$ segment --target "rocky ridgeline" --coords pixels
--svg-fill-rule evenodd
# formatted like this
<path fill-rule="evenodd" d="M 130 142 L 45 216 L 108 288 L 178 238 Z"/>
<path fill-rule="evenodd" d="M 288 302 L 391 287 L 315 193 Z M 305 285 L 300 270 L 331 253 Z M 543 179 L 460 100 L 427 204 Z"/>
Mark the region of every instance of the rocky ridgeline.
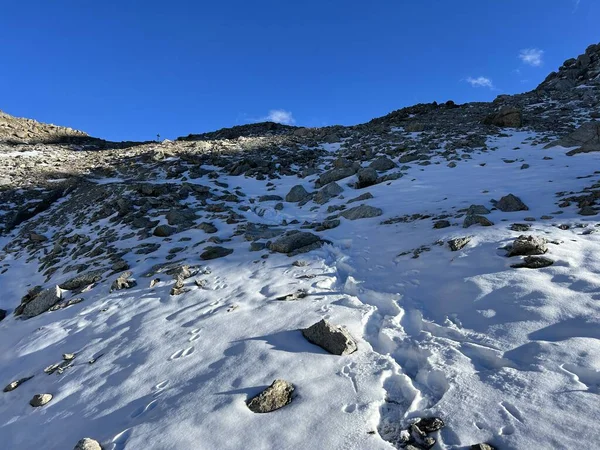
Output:
<path fill-rule="evenodd" d="M 512 96 L 502 95 L 493 102 L 458 105 L 451 101 L 411 106 L 358 126 L 307 128 L 265 123 L 240 126 L 159 143 L 112 143 L 88 137 L 85 133 L 0 114 L 0 226 L 4 234 L 12 233 L 10 243 L 0 252 L 0 274 L 10 267 L 1 260 L 24 257 L 38 266 L 46 281 L 15 300 L 14 311 L 0 311 L 0 321 L 10 314 L 25 319 L 84 301 L 82 295 L 105 281 L 112 291 L 125 290 L 143 282 L 135 279 L 131 261 L 145 261 L 165 245 L 169 254 L 145 276 L 144 284 L 153 286 L 165 276 L 174 281 L 170 294 L 177 297 L 191 289 L 202 289 L 209 267 L 190 264 L 179 255 L 193 249 L 202 261 L 232 257 L 235 243 L 247 242 L 247 249 L 265 260 L 272 252 L 293 256 L 313 250 L 327 243 L 327 232 L 345 221 L 372 219 L 383 225 L 421 221 L 431 228 L 441 229 L 460 224 L 465 228 L 495 225 L 486 217 L 493 208 L 504 213 L 530 210 L 517 195 L 509 193 L 488 205 L 472 205 L 467 209 L 433 215 L 415 215 L 378 220 L 385 211 L 368 203 L 374 196 L 364 189 L 403 177 L 410 165 L 446 164 L 450 169 L 472 158 L 472 153 L 494 151 L 491 138 L 505 135 L 506 128 L 521 128 L 538 132 L 537 144 L 575 147 L 570 153 L 600 151 L 599 113 L 600 109 L 600 44 L 591 46 L 579 58 L 569 60 L 532 92 Z M 399 447 L 417 449 L 435 446 L 434 433 L 446 425 L 440 418 L 422 418 L 381 434 Z M 538 269 L 553 264 L 545 239 L 523 234 L 505 251 L 514 268 Z M 323 321 L 301 331 L 307 340 L 336 355 L 352 355 L 358 347 L 346 329 Z M 296 389 L 290 381 L 278 380 L 247 403 L 252 412 L 268 413 L 292 403 Z M 557 209 L 577 205 L 581 215 L 597 215 L 600 186 L 595 184 L 580 192 L 557 192 Z M 251 218 L 292 206 L 324 213 L 318 222 L 291 220 L 270 227 Z M 250 177 L 264 184 L 265 195 L 251 196 L 241 187 L 223 182 L 226 175 Z M 274 194 L 274 180 L 293 175 L 301 181 L 284 196 Z M 471 235 L 448 240 L 449 251 L 459 251 L 471 243 Z M 63 360 L 46 369 L 46 373 L 68 370 L 74 359 L 64 355 Z M 30 404 L 39 408 L 52 401 L 52 394 L 37 394 Z M 293 301 L 308 295 L 300 289 L 276 300 Z M 415 258 L 432 247 L 425 245 L 397 256 L 411 255 Z M 99 444 L 86 437 L 76 448 L 99 448 Z M 4 390 L 10 392 L 32 377 L 12 381 Z M 530 225 L 515 222 L 511 230 L 526 233 Z M 485 443 L 472 448 L 493 448 Z M 431 245 L 446 245 L 440 240 Z M 345 201 L 332 205 L 334 199 Z"/>

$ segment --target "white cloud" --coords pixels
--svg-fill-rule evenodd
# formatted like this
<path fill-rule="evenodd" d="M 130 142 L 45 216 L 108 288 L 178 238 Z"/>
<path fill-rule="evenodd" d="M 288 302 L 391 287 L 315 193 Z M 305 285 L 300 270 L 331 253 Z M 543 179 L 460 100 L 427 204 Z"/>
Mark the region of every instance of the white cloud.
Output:
<path fill-rule="evenodd" d="M 275 122 L 281 124 L 292 125 L 296 123 L 296 121 L 293 116 L 293 115 L 290 111 L 286 111 L 282 109 L 274 109 L 269 111 L 268 115 L 259 119 L 260 122 L 265 121 Z"/>
<path fill-rule="evenodd" d="M 494 86 L 491 79 L 481 76 L 477 77 L 478 78 L 469 77 L 465 80 L 474 87 L 486 87 L 494 90 Z"/>
<path fill-rule="evenodd" d="M 542 66 L 542 59 L 544 52 L 543 50 L 532 48 L 529 49 L 525 49 L 521 50 L 519 54 L 519 58 L 526 64 L 536 67 Z"/>

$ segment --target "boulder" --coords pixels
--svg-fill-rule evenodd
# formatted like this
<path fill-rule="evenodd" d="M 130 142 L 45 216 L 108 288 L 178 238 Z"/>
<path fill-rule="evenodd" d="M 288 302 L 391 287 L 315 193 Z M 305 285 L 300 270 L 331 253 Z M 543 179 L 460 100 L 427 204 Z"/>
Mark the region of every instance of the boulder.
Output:
<path fill-rule="evenodd" d="M 115 290 L 120 290 L 129 289 L 136 286 L 137 284 L 135 280 L 131 279 L 132 273 L 131 271 L 127 271 L 122 273 L 119 277 L 115 279 L 111 286 L 111 292 Z"/>
<path fill-rule="evenodd" d="M 546 240 L 540 237 L 521 235 L 514 241 L 507 255 L 508 256 L 519 256 L 540 255 L 546 253 L 548 249 Z"/>
<path fill-rule="evenodd" d="M 197 217 L 195 211 L 188 209 L 177 209 L 173 208 L 165 215 L 169 225 L 178 226 L 176 225 L 191 224 Z"/>
<path fill-rule="evenodd" d="M 153 234 L 154 236 L 161 237 L 168 237 L 175 233 L 176 232 L 176 228 L 168 225 L 159 225 L 154 229 Z"/>
<path fill-rule="evenodd" d="M 322 186 L 326 185 L 332 182 L 334 182 L 353 175 L 357 172 L 358 168 L 353 166 L 351 167 L 345 167 L 335 168 L 321 174 L 318 180 L 318 185 Z"/>
<path fill-rule="evenodd" d="M 511 225 L 510 229 L 513 231 L 522 232 L 526 232 L 530 230 L 531 226 L 530 224 L 519 223 L 515 223 Z"/>
<path fill-rule="evenodd" d="M 360 169 L 357 173 L 358 179 L 355 187 L 358 189 L 364 188 L 376 184 L 378 176 L 377 172 L 374 168 L 369 167 Z"/>
<path fill-rule="evenodd" d="M 263 195 L 259 197 L 259 201 L 261 202 L 272 201 L 282 201 L 283 199 L 281 196 L 277 195 Z"/>
<path fill-rule="evenodd" d="M 475 224 L 479 224 L 482 226 L 490 226 L 495 225 L 490 220 L 483 216 L 479 215 L 467 215 L 464 220 L 463 223 L 463 228 L 467 228 Z"/>
<path fill-rule="evenodd" d="M 314 244 L 320 244 L 321 240 L 318 236 L 309 232 L 294 232 L 286 234 L 268 245 L 270 250 L 280 253 L 291 253 L 313 245 Z"/>
<path fill-rule="evenodd" d="M 302 201 L 306 199 L 310 196 L 309 192 L 301 185 L 293 186 L 286 196 L 285 201 L 289 202 L 294 203 Z"/>
<path fill-rule="evenodd" d="M 535 269 L 547 267 L 555 263 L 549 258 L 541 256 L 528 256 L 520 263 L 511 265 L 512 268 L 526 268 Z"/>
<path fill-rule="evenodd" d="M 98 441 L 95 440 L 90 438 L 85 438 L 78 441 L 78 442 L 75 447 L 74 450 L 102 450 L 102 448 Z"/>
<path fill-rule="evenodd" d="M 530 209 L 522 202 L 520 198 L 512 194 L 508 194 L 500 199 L 500 200 L 496 202 L 494 206 L 501 211 L 506 212 L 526 211 Z"/>
<path fill-rule="evenodd" d="M 319 190 L 314 197 L 314 202 L 321 205 L 327 202 L 332 198 L 338 195 L 343 192 L 343 188 L 336 183 L 335 182 L 331 182 Z"/>
<path fill-rule="evenodd" d="M 217 246 L 207 246 L 204 250 L 200 255 L 201 260 L 210 260 L 218 258 L 224 257 L 230 254 L 235 250 L 218 246 Z"/>
<path fill-rule="evenodd" d="M 589 152 L 600 151 L 600 121 L 592 121 L 583 124 L 573 132 L 562 138 L 546 146 L 546 148 L 560 145 L 564 147 L 577 147 L 566 154 L 573 155 L 579 153 L 585 153 Z"/>
<path fill-rule="evenodd" d="M 523 123 L 522 113 L 520 109 L 514 107 L 508 106 L 504 106 L 501 110 L 494 114 L 490 115 L 484 119 L 484 124 L 489 125 L 494 125 L 500 127 L 521 127 Z"/>
<path fill-rule="evenodd" d="M 460 238 L 455 238 L 448 241 L 448 244 L 451 251 L 458 251 L 465 247 L 470 241 L 472 237 L 458 237 Z"/>
<path fill-rule="evenodd" d="M 22 310 L 22 315 L 27 318 L 30 318 L 41 314 L 49 309 L 61 300 L 62 296 L 61 290 L 58 285 L 41 292 L 27 303 Z"/>
<path fill-rule="evenodd" d="M 96 282 L 100 281 L 105 270 L 101 269 L 79 275 L 59 285 L 60 288 L 66 290 L 75 290 L 83 288 L 87 286 Z"/>
<path fill-rule="evenodd" d="M 368 205 L 364 204 L 346 210 L 340 213 L 340 217 L 341 216 L 349 220 L 355 220 L 365 218 L 370 218 L 374 217 L 381 216 L 383 213 L 382 209 Z"/>
<path fill-rule="evenodd" d="M 268 413 L 281 408 L 291 403 L 293 394 L 295 389 L 292 384 L 284 380 L 277 379 L 267 388 L 259 394 L 248 401 L 247 405 L 249 409 L 255 413 Z"/>
<path fill-rule="evenodd" d="M 467 213 L 469 215 L 483 215 L 488 214 L 491 212 L 483 205 L 472 205 L 468 208 Z"/>
<path fill-rule="evenodd" d="M 324 319 L 307 328 L 302 330 L 303 336 L 312 343 L 335 355 L 347 355 L 357 351 L 357 346 L 356 342 L 352 337 L 345 329 L 331 324 Z"/>
<path fill-rule="evenodd" d="M 390 159 L 384 156 L 383 156 L 376 159 L 368 166 L 378 171 L 386 171 L 394 168 L 397 167 L 396 163 L 395 163 Z"/>
<path fill-rule="evenodd" d="M 20 386 L 20 385 L 33 378 L 33 376 L 29 376 L 31 377 L 25 377 L 14 381 L 8 384 L 3 390 L 3 392 L 9 392 L 14 390 Z"/>
<path fill-rule="evenodd" d="M 450 222 L 447 220 L 439 220 L 435 222 L 433 226 L 434 229 L 439 229 L 446 228 L 451 226 Z"/>
<path fill-rule="evenodd" d="M 48 403 L 52 400 L 53 396 L 52 394 L 37 394 L 33 396 L 33 397 L 29 402 L 31 406 L 35 407 L 39 407 L 43 406 Z"/>

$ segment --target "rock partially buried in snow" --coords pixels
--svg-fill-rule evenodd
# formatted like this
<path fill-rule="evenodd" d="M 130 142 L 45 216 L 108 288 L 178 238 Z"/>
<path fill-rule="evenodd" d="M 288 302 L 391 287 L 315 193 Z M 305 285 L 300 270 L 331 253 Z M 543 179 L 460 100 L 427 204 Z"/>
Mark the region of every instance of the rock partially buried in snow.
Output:
<path fill-rule="evenodd" d="M 57 286 L 47 289 L 41 292 L 25 305 L 22 311 L 22 315 L 27 318 L 30 318 L 41 314 L 49 309 L 61 300 L 62 296 L 61 289 Z"/>
<path fill-rule="evenodd" d="M 95 440 L 90 438 L 84 438 L 79 441 L 76 445 L 74 449 L 75 450 L 102 450 L 102 448 L 98 441 Z"/>
<path fill-rule="evenodd" d="M 533 236 L 520 235 L 513 243 L 507 255 L 508 256 L 519 256 L 542 255 L 548 251 L 547 242 L 544 238 Z"/>
<path fill-rule="evenodd" d="M 383 214 L 382 209 L 368 205 L 363 204 L 349 209 L 344 211 L 339 214 L 343 217 L 349 220 L 355 220 L 365 218 L 370 218 L 379 216 Z"/>
<path fill-rule="evenodd" d="M 488 209 L 483 205 L 472 205 L 468 208 L 467 213 L 467 215 L 485 215 L 490 213 L 490 210 Z"/>
<path fill-rule="evenodd" d="M 33 378 L 33 376 L 29 376 L 31 377 L 25 377 L 10 383 L 3 389 L 3 392 L 9 392 L 14 390 L 18 388 L 20 385 Z"/>
<path fill-rule="evenodd" d="M 504 106 L 500 111 L 485 118 L 484 124 L 490 125 L 494 125 L 500 127 L 521 127 L 523 122 L 521 110 L 517 108 L 509 106 Z"/>
<path fill-rule="evenodd" d="M 33 397 L 29 402 L 31 406 L 36 407 L 40 407 L 45 405 L 51 401 L 54 395 L 50 394 L 37 394 L 33 396 Z"/>
<path fill-rule="evenodd" d="M 284 199 L 288 202 L 295 203 L 304 200 L 310 196 L 310 195 L 302 185 L 293 186 Z"/>
<path fill-rule="evenodd" d="M 367 187 L 374 185 L 377 181 L 378 175 L 376 169 L 370 167 L 360 169 L 357 173 L 358 180 L 356 184 L 356 188 L 359 189 Z"/>
<path fill-rule="evenodd" d="M 80 289 L 101 280 L 104 269 L 94 271 L 79 275 L 59 285 L 60 288 L 66 290 L 75 290 Z"/>
<path fill-rule="evenodd" d="M 368 166 L 378 171 L 386 171 L 391 169 L 397 167 L 396 163 L 395 163 L 390 159 L 384 156 L 383 156 L 376 159 Z"/>
<path fill-rule="evenodd" d="M 293 232 L 295 233 L 290 233 L 281 237 L 269 245 L 270 250 L 280 253 L 290 253 L 310 247 L 314 244 L 320 244 L 321 242 L 320 237 L 309 232 Z"/>
<path fill-rule="evenodd" d="M 451 251 L 456 251 L 460 250 L 466 246 L 470 241 L 472 237 L 458 237 L 460 238 L 455 238 L 448 241 L 448 244 Z"/>
<path fill-rule="evenodd" d="M 131 279 L 132 273 L 131 271 L 126 271 L 119 276 L 111 285 L 111 291 L 129 289 L 137 285 L 135 280 Z"/>
<path fill-rule="evenodd" d="M 168 225 L 159 225 L 154 229 L 153 234 L 154 236 L 161 237 L 168 237 L 175 233 L 176 232 L 176 228 Z"/>
<path fill-rule="evenodd" d="M 507 196 L 502 197 L 499 201 L 495 203 L 495 207 L 501 211 L 506 212 L 526 211 L 530 209 L 522 202 L 520 198 L 512 194 L 508 194 Z"/>
<path fill-rule="evenodd" d="M 555 263 L 553 260 L 549 258 L 541 256 L 527 256 L 523 261 L 523 262 L 511 265 L 512 268 L 526 268 L 535 269 L 547 267 Z"/>
<path fill-rule="evenodd" d="M 247 405 L 250 410 L 256 413 L 268 413 L 281 408 L 291 403 L 293 394 L 295 389 L 293 385 L 285 380 L 277 379 L 266 389 L 255 397 L 248 401 Z"/>
<path fill-rule="evenodd" d="M 343 192 L 343 188 L 336 183 L 332 182 L 326 185 L 317 192 L 313 199 L 315 203 L 320 204 L 326 204 L 329 200 Z"/>
<path fill-rule="evenodd" d="M 234 250 L 218 246 L 210 246 L 205 248 L 203 252 L 199 255 L 202 260 L 210 260 L 227 256 L 227 255 L 232 254 Z"/>
<path fill-rule="evenodd" d="M 600 122 L 596 121 L 593 121 L 582 124 L 578 129 L 557 141 L 546 146 L 547 148 L 559 145 L 565 147 L 577 147 L 577 148 L 568 152 L 567 155 L 571 156 L 578 153 L 587 152 L 600 151 Z"/>
<path fill-rule="evenodd" d="M 330 353 L 337 355 L 349 355 L 357 350 L 357 344 L 350 334 L 343 328 L 332 325 L 324 319 L 307 328 L 302 330 L 303 336 L 312 343 L 319 346 Z"/>
<path fill-rule="evenodd" d="M 493 226 L 494 224 L 490 220 L 483 216 L 479 215 L 467 215 L 464 220 L 463 223 L 463 228 L 467 228 L 475 224 L 479 224 L 482 226 Z"/>
<path fill-rule="evenodd" d="M 496 448 L 489 444 L 485 443 L 481 443 L 477 444 L 474 444 L 470 446 L 470 450 L 496 450 Z"/>

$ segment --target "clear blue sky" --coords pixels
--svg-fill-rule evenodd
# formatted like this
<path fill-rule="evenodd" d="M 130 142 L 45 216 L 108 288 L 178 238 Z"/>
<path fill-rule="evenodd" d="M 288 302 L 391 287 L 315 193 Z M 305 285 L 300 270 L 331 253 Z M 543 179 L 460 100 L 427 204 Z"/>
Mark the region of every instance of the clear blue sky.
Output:
<path fill-rule="evenodd" d="M 272 118 L 305 126 L 361 123 L 407 105 L 422 102 L 453 100 L 459 102 L 492 100 L 496 95 L 531 90 L 567 58 L 577 56 L 590 44 L 600 42 L 600 0 L 469 0 L 289 1 L 235 0 L 231 1 L 131 0 L 17 0 L 4 2 L 0 8 L 0 109 L 12 114 L 84 130 L 95 136 L 117 140 L 152 140 L 157 134 L 169 138 Z"/>

